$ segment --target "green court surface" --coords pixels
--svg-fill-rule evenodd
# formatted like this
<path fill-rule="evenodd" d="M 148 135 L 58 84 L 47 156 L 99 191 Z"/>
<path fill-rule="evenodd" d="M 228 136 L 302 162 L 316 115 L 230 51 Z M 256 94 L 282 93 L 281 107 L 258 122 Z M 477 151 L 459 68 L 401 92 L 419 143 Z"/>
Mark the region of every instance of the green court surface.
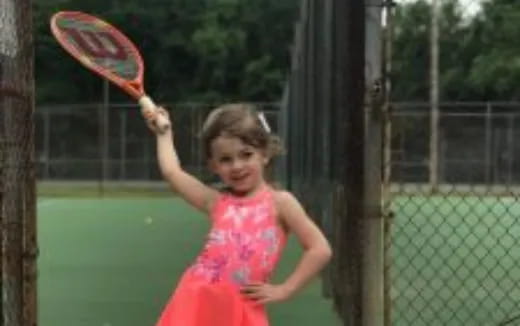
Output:
<path fill-rule="evenodd" d="M 426 325 L 430 326 L 487 325 L 491 326 L 504 325 L 520 325 L 520 318 L 510 322 L 505 322 L 520 315 L 520 205 L 520 199 L 512 196 L 439 196 L 401 195 L 394 199 L 392 206 L 395 216 L 393 223 L 392 248 L 392 291 L 393 301 L 392 314 L 395 325 Z"/>
<path fill-rule="evenodd" d="M 39 326 L 153 326 L 163 306 L 169 297 L 180 275 L 201 249 L 208 226 L 206 219 L 175 198 L 72 198 L 39 197 L 38 206 L 38 219 L 40 255 L 39 262 Z M 270 306 L 269 310 L 272 326 L 317 326 L 339 325 L 330 302 L 322 297 L 320 281 L 316 281 L 290 302 Z M 280 280 L 289 273 L 296 263 L 300 252 L 295 240 L 291 239 L 276 275 L 276 280 Z"/>

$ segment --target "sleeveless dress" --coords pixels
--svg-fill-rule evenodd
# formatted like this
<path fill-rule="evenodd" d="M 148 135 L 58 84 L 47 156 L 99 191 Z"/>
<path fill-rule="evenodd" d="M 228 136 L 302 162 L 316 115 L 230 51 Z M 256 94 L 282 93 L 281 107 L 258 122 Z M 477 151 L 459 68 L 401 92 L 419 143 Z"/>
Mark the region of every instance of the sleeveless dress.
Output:
<path fill-rule="evenodd" d="M 173 295 L 165 307 L 156 326 L 268 326 L 269 324 L 264 307 L 245 297 L 239 290 L 243 285 L 253 282 L 268 282 L 273 270 L 286 243 L 286 234 L 278 224 L 272 189 L 265 187 L 246 199 L 221 192 L 214 205 L 211 214 L 212 226 L 206 243 L 201 253 L 183 275 Z"/>

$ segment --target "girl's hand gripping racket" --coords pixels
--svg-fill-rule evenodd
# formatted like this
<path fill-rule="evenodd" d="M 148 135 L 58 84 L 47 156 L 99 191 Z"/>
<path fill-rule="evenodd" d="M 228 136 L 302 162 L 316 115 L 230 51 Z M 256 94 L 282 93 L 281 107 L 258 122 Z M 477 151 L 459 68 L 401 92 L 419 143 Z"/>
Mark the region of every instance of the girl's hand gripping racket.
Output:
<path fill-rule="evenodd" d="M 145 94 L 143 83 L 144 65 L 143 60 L 136 46 L 120 31 L 108 23 L 96 17 L 81 12 L 69 11 L 62 11 L 53 15 L 51 19 L 51 29 L 54 36 L 63 48 L 87 68 L 118 86 L 139 102 L 143 115 L 148 116 L 153 113 L 158 132 L 163 133 L 170 128 L 170 122 L 164 115 L 160 114 L 156 106 L 150 97 Z"/>

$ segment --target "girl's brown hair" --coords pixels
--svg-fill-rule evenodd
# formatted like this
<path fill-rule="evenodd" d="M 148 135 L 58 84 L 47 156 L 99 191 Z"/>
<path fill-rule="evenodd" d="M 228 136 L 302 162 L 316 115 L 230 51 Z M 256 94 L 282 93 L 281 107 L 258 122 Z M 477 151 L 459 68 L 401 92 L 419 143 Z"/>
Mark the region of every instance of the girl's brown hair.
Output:
<path fill-rule="evenodd" d="M 203 126 L 201 135 L 203 150 L 206 158 L 211 158 L 211 145 L 213 141 L 220 136 L 236 137 L 243 141 L 245 144 L 264 151 L 267 156 L 271 159 L 283 152 L 280 138 L 272 134 L 264 127 L 256 109 L 252 104 L 240 103 L 223 105 L 213 110 L 208 116 Z"/>

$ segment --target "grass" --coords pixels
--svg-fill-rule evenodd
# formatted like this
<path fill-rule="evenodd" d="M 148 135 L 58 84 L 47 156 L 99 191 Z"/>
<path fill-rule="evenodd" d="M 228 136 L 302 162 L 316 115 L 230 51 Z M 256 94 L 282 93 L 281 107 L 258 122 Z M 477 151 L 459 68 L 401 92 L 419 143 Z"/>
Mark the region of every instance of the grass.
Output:
<path fill-rule="evenodd" d="M 208 228 L 207 221 L 176 198 L 144 198 L 136 195 L 131 198 L 116 197 L 104 198 L 76 198 L 40 197 L 38 206 L 40 255 L 39 264 L 39 326 L 115 326 L 119 325 L 133 326 L 153 325 L 175 286 L 180 275 L 202 248 L 204 236 Z M 329 301 L 322 298 L 320 283 L 316 281 L 291 302 L 271 306 L 269 310 L 272 326 L 297 325 L 301 326 L 338 325 Z M 299 257 L 300 250 L 292 238 L 285 253 L 275 279 L 280 280 L 290 272 Z"/>

